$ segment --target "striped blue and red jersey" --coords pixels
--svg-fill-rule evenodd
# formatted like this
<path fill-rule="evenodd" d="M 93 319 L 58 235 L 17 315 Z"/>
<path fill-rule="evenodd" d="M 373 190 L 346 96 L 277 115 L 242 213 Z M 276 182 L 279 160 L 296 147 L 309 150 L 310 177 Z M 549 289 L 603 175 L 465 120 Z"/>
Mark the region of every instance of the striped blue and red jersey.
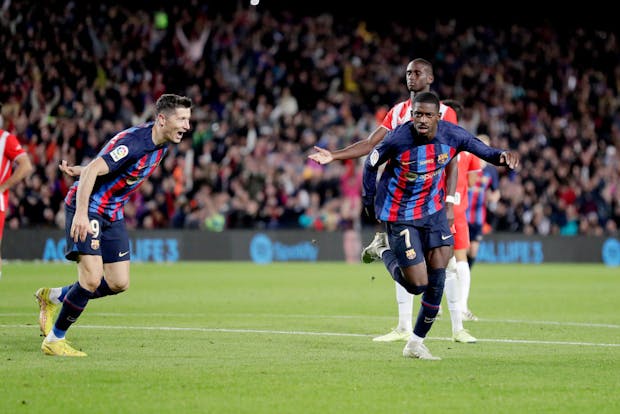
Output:
<path fill-rule="evenodd" d="M 445 196 L 444 169 L 453 157 L 462 151 L 467 151 L 495 165 L 500 165 L 500 157 L 503 151 L 486 145 L 462 127 L 440 119 L 435 136 L 430 142 L 424 137 L 418 136 L 411 121 L 405 122 L 387 134 L 381 143 L 369 154 L 364 165 L 363 188 L 363 202 L 367 205 L 374 199 L 376 215 L 379 220 L 391 222 L 418 220 L 431 215 L 443 209 Z M 378 168 L 386 163 L 378 184 L 376 179 Z"/>
<path fill-rule="evenodd" d="M 468 199 L 469 203 L 466 212 L 468 223 L 482 225 L 486 224 L 487 206 L 487 198 L 488 190 L 494 191 L 498 189 L 499 178 L 499 174 L 496 168 L 491 165 L 486 165 L 483 169 L 478 172 L 478 176 L 475 185 L 468 189 Z"/>
<path fill-rule="evenodd" d="M 146 124 L 135 126 L 120 132 L 105 144 L 97 156 L 103 158 L 109 168 L 108 174 L 97 177 L 89 201 L 89 212 L 98 214 L 114 222 L 124 218 L 124 206 L 133 192 L 152 174 L 168 151 L 168 145 L 155 145 L 152 139 L 153 122 Z M 69 190 L 65 198 L 65 204 L 75 209 L 77 188 L 79 181 L 76 181 Z"/>

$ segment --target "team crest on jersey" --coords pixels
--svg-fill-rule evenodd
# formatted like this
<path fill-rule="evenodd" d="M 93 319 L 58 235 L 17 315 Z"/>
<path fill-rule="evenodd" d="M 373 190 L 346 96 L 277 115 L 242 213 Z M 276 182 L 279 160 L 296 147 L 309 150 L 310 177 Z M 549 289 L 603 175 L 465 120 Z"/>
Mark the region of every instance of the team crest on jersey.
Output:
<path fill-rule="evenodd" d="M 416 255 L 416 253 L 414 249 L 412 248 L 407 250 L 406 249 L 405 253 L 408 260 L 412 260 L 415 259 Z"/>
<path fill-rule="evenodd" d="M 444 153 L 442 153 L 437 157 L 437 161 L 439 164 L 443 164 L 447 162 L 448 158 L 448 154 Z"/>
<path fill-rule="evenodd" d="M 100 246 L 100 241 L 96 239 L 92 239 L 91 242 L 91 249 L 96 250 L 98 250 Z"/>
<path fill-rule="evenodd" d="M 116 148 L 110 152 L 110 155 L 112 159 L 116 162 L 117 162 L 123 158 L 128 155 L 128 150 L 127 146 L 123 145 L 121 145 Z"/>
<path fill-rule="evenodd" d="M 379 159 L 379 153 L 375 148 L 370 155 L 370 162 L 372 166 L 375 166 Z"/>

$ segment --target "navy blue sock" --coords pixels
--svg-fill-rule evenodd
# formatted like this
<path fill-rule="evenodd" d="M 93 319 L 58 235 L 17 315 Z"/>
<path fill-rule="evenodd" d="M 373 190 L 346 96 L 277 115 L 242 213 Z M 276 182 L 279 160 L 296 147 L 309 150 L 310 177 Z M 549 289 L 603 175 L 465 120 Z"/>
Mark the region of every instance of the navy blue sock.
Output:
<path fill-rule="evenodd" d="M 63 302 L 65 297 L 67 293 L 73 286 L 78 284 L 78 282 L 73 283 L 75 284 L 65 286 L 61 288 L 61 293 L 58 298 L 61 303 Z"/>
<path fill-rule="evenodd" d="M 470 269 L 470 271 L 473 266 L 476 260 L 476 258 L 469 256 L 467 256 L 468 266 L 469 264 Z"/>
<path fill-rule="evenodd" d="M 79 283 L 75 283 L 67 293 L 64 298 L 62 307 L 54 325 L 54 333 L 60 337 L 64 337 L 64 334 L 69 328 L 79 317 L 86 306 L 93 293 L 81 287 Z"/>
<path fill-rule="evenodd" d="M 425 291 L 427 285 L 419 286 L 413 285 L 406 281 L 398 264 L 396 256 L 392 250 L 387 250 L 382 254 L 382 259 L 388 271 L 394 280 L 406 289 L 411 294 L 417 295 Z"/>
<path fill-rule="evenodd" d="M 93 299 L 104 297 L 104 296 L 115 295 L 120 292 L 115 292 L 111 290 L 105 279 L 102 276 L 100 284 L 95 291 L 92 298 Z"/>
<path fill-rule="evenodd" d="M 421 305 L 414 329 L 414 334 L 424 339 L 432 326 L 434 322 L 440 307 L 445 281 L 445 269 L 432 269 L 428 272 L 429 282 L 427 289 L 422 296 Z"/>

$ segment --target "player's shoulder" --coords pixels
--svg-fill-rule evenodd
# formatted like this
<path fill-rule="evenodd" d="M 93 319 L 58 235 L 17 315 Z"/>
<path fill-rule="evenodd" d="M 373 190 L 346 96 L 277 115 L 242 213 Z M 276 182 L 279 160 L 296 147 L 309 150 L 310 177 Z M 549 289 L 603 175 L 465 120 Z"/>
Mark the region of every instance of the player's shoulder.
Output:
<path fill-rule="evenodd" d="M 412 122 L 413 121 L 409 120 L 395 127 L 392 131 L 392 136 L 399 136 L 406 135 L 410 134 Z"/>
<path fill-rule="evenodd" d="M 410 99 L 406 99 L 404 100 L 399 102 L 394 105 L 390 110 L 390 111 L 394 112 L 398 112 L 403 110 L 407 110 L 411 105 L 411 101 Z"/>
<path fill-rule="evenodd" d="M 440 118 L 438 122 L 438 133 L 445 134 L 452 136 L 460 136 L 464 134 L 470 134 L 465 129 L 458 125 Z"/>

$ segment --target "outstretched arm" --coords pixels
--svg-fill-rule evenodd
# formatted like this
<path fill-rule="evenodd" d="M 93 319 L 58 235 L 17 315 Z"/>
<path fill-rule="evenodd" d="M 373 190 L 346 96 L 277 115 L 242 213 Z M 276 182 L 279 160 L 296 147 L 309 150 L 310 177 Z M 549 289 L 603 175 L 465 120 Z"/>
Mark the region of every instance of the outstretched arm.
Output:
<path fill-rule="evenodd" d="M 357 158 L 369 154 L 374 147 L 383 140 L 388 131 L 385 127 L 379 126 L 369 136 L 366 140 L 356 142 L 342 149 L 331 152 L 331 151 L 314 146 L 315 152 L 307 157 L 321 164 L 327 164 L 335 160 L 343 160 Z"/>

